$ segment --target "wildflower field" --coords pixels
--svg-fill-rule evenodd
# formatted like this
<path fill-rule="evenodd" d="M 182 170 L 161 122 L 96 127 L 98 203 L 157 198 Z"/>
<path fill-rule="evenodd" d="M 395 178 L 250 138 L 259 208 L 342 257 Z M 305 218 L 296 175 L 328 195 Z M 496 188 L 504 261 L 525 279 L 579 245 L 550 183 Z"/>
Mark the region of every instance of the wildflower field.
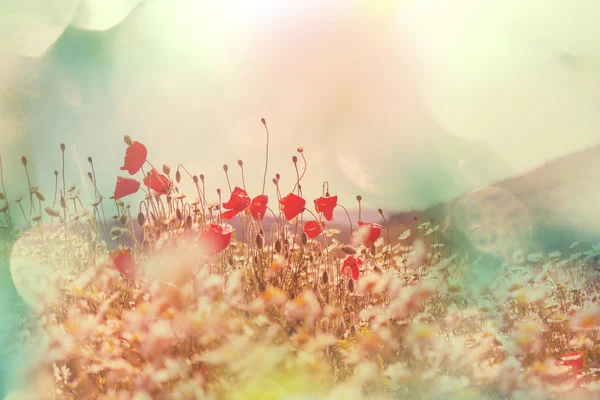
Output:
<path fill-rule="evenodd" d="M 180 165 L 173 169 L 152 158 L 152 149 L 126 135 L 123 167 L 114 173 L 114 193 L 99 193 L 95 165 L 90 156 L 88 177 L 95 189 L 95 199 L 81 199 L 77 187 L 66 187 L 64 168 L 54 171 L 54 194 L 42 194 L 29 176 L 27 158 L 21 160 L 29 189 L 25 194 L 0 192 L 3 252 L 21 301 L 15 297 L 3 306 L 14 311 L 6 322 L 2 358 L 9 367 L 6 399 L 545 399 L 554 398 L 591 399 L 600 397 L 600 282 L 597 262 L 600 248 L 580 249 L 574 242 L 569 253 L 531 254 L 517 251 L 500 265 L 483 266 L 461 248 L 447 247 L 437 239 L 437 221 L 420 221 L 418 214 L 403 234 L 391 236 L 385 210 L 379 210 L 380 220 L 351 219 L 336 221 L 348 231 L 330 228 L 336 209 L 361 208 L 361 199 L 337 199 L 334 182 L 324 182 L 321 198 L 304 198 L 301 184 L 307 164 L 302 147 L 291 157 L 297 175 L 285 178 L 269 170 L 269 130 L 264 118 L 266 146 L 263 188 L 245 187 L 243 161 L 234 168 L 224 165 L 227 187 L 209 187 L 204 178 Z M 495 276 L 485 285 L 474 287 L 464 281 L 469 269 L 492 268 Z M 194 192 L 185 194 L 178 188 L 184 181 L 193 182 Z M 275 185 L 277 198 L 266 196 L 265 185 Z M 14 224 L 16 214 L 26 222 L 24 231 Z M 114 217 L 106 214 L 107 203 L 117 208 Z M 144 195 L 141 202 L 129 202 L 140 191 Z"/>

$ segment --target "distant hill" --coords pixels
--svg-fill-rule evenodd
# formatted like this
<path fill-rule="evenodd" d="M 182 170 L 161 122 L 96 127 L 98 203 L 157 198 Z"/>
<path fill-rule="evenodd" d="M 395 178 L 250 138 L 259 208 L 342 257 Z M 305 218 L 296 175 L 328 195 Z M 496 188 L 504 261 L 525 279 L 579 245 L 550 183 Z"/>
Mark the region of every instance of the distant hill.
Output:
<path fill-rule="evenodd" d="M 445 241 L 459 245 L 471 228 L 476 247 L 485 252 L 495 250 L 505 254 L 516 249 L 511 244 L 519 243 L 523 251 L 550 251 L 567 249 L 574 241 L 579 241 L 582 247 L 600 241 L 600 145 L 552 161 L 526 174 L 499 182 L 426 209 L 398 213 L 389 218 L 393 236 L 412 226 L 414 240 L 415 230 L 411 220 L 415 214 L 422 221 L 433 219 L 433 224 L 440 224 L 440 232 Z M 508 247 L 502 248 L 504 242 Z"/>

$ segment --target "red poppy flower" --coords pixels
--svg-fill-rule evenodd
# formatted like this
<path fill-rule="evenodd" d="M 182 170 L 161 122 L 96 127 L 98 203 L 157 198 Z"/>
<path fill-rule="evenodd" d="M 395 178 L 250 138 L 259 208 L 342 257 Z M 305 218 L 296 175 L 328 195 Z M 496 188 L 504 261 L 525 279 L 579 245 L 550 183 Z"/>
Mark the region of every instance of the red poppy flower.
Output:
<path fill-rule="evenodd" d="M 306 222 L 303 229 L 307 236 L 312 239 L 318 236 L 322 231 L 324 226 L 323 222 L 319 223 L 318 221 L 309 221 L 307 222 Z"/>
<path fill-rule="evenodd" d="M 355 280 L 359 279 L 359 269 L 362 265 L 362 261 L 360 258 L 350 255 L 343 262 L 342 270 L 342 274 L 343 274 Z"/>
<path fill-rule="evenodd" d="M 167 194 L 172 184 L 170 180 L 164 175 L 159 173 L 156 169 L 152 169 L 143 180 L 143 183 L 148 187 L 158 193 L 163 194 Z"/>
<path fill-rule="evenodd" d="M 268 196 L 263 194 L 262 194 L 255 197 L 252 201 L 249 208 L 250 212 L 255 219 L 260 220 L 264 218 L 266 212 L 268 200 Z"/>
<path fill-rule="evenodd" d="M 138 172 L 146 161 L 147 153 L 146 147 L 142 144 L 136 141 L 135 141 L 127 148 L 124 161 L 124 166 L 121 167 L 120 170 L 126 170 L 132 175 Z"/>
<path fill-rule="evenodd" d="M 230 242 L 233 230 L 232 226 L 224 226 L 216 224 L 211 224 L 208 230 L 201 233 L 199 240 L 200 242 L 200 246 L 206 255 L 211 257 L 226 249 Z"/>
<path fill-rule="evenodd" d="M 333 217 L 333 211 L 337 204 L 338 195 L 330 197 L 321 197 L 315 200 L 316 211 L 323 213 L 323 216 L 329 221 L 331 221 Z"/>
<path fill-rule="evenodd" d="M 133 258 L 129 250 L 121 248 L 114 251 L 109 254 L 111 258 L 115 269 L 125 276 L 131 278 L 135 277 L 137 275 L 138 267 Z"/>
<path fill-rule="evenodd" d="M 586 353 L 582 352 L 567 352 L 557 363 L 557 364 L 571 367 L 571 370 L 574 375 L 580 374 L 583 368 L 584 364 L 584 358 Z"/>
<path fill-rule="evenodd" d="M 365 222 L 360 220 L 359 219 L 358 224 L 360 227 L 365 226 L 369 228 L 369 232 L 367 237 L 364 242 L 365 246 L 368 248 L 370 248 L 380 236 L 381 232 L 381 225 L 373 223 L 367 222 Z"/>
<path fill-rule="evenodd" d="M 229 210 L 221 214 L 221 218 L 228 220 L 232 218 L 240 212 L 244 211 L 250 205 L 251 201 L 245 190 L 238 187 L 235 187 L 228 202 L 222 204 L 223 208 Z"/>
<path fill-rule="evenodd" d="M 286 197 L 280 199 L 280 205 L 283 210 L 285 218 L 289 221 L 295 217 L 303 211 L 305 207 L 306 203 L 305 199 L 302 198 L 290 192 Z"/>
<path fill-rule="evenodd" d="M 121 177 L 119 176 L 117 179 L 116 185 L 114 193 L 114 200 L 117 200 L 128 195 L 135 193 L 139 190 L 140 182 L 134 179 Z"/>

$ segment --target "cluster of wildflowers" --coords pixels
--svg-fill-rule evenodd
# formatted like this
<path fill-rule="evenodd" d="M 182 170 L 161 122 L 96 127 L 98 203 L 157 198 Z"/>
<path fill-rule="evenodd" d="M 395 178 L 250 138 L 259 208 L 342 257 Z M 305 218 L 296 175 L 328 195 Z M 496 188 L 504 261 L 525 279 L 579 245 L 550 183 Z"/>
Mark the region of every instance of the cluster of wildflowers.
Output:
<path fill-rule="evenodd" d="M 97 194 L 90 211 L 84 207 L 75 188 L 59 190 L 59 172 L 55 173 L 58 203 L 44 208 L 41 194 L 32 184 L 29 216 L 20 199 L 17 204 L 28 224 L 39 227 L 21 235 L 27 245 L 18 250 L 33 255 L 53 268 L 50 283 L 59 289 L 47 296 L 22 328 L 19 348 L 36 354 L 35 362 L 22 372 L 29 385 L 8 398 L 189 399 L 260 399 L 269 398 L 370 399 L 410 398 L 537 399 L 570 395 L 593 399 L 600 394 L 600 335 L 599 276 L 594 267 L 600 248 L 564 257 L 560 254 L 518 255 L 501 267 L 493 286 L 471 289 L 464 278 L 478 264 L 459 249 L 454 254 L 442 255 L 443 245 L 432 240 L 438 227 L 415 219 L 393 243 L 382 211 L 383 224 L 359 219 L 349 240 L 343 242 L 339 231 L 328 226 L 341 203 L 324 188 L 322 197 L 310 200 L 303 198 L 300 170 L 292 190 L 281 195 L 281 176 L 275 174 L 276 202 L 263 193 L 249 195 L 244 184 L 231 188 L 227 165 L 223 167 L 229 186 L 229 198 L 223 202 L 221 189 L 217 189 L 218 202 L 210 202 L 203 175 L 193 175 L 179 164 L 173 179 L 168 165 L 159 170 L 148 161 L 148 151 L 144 145 L 127 137 L 123 171 L 130 175 L 117 177 L 112 198 L 118 211 L 110 228 L 104 223 L 103 196 L 98 192 L 92 159 L 90 177 Z M 191 200 L 179 190 L 183 171 L 192 181 L 199 197 Z M 126 201 L 140 190 L 146 191 L 134 218 Z M 263 224 L 268 214 L 274 218 L 269 232 Z M 242 226 L 236 231 L 229 222 L 238 217 Z M 135 222 L 143 232 L 141 239 L 133 234 Z M 304 149 L 297 149 L 304 162 Z M 44 222 L 53 229 L 43 231 Z"/>

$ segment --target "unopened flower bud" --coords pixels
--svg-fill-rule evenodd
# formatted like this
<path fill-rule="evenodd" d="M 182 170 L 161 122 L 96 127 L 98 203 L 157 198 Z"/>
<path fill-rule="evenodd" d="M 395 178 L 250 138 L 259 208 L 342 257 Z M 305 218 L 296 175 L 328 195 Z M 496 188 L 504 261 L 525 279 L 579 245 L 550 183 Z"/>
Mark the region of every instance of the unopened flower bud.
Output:
<path fill-rule="evenodd" d="M 205 179 L 204 174 L 200 174 L 199 177 L 202 182 L 204 182 L 204 177 Z"/>
<path fill-rule="evenodd" d="M 65 200 L 64 196 L 61 196 L 60 200 L 61 206 L 62 208 L 66 208 L 67 206 L 66 200 Z"/>
<path fill-rule="evenodd" d="M 123 226 L 125 226 L 127 224 L 128 220 L 128 218 L 126 214 L 122 214 L 119 219 L 120 224 Z"/>
<path fill-rule="evenodd" d="M 274 248 L 277 253 L 280 253 L 282 249 L 282 244 L 280 239 L 277 239 L 274 245 Z"/>
<path fill-rule="evenodd" d="M 341 247 L 341 249 L 342 251 L 347 254 L 352 255 L 356 254 L 356 249 L 353 247 L 349 245 L 345 245 Z"/>
<path fill-rule="evenodd" d="M 36 190 L 35 194 L 38 200 L 41 201 L 45 201 L 45 198 L 42 193 L 41 193 L 37 191 Z"/>
<path fill-rule="evenodd" d="M 133 145 L 133 142 L 130 136 L 129 135 L 125 135 L 124 138 L 125 143 L 130 146 Z"/>
<path fill-rule="evenodd" d="M 216 189 L 218 195 L 220 196 L 221 194 L 221 189 L 219 188 Z"/>
<path fill-rule="evenodd" d="M 138 212 L 137 221 L 139 226 L 142 227 L 144 226 L 145 222 L 145 217 L 143 213 L 141 211 L 139 214 Z"/>
<path fill-rule="evenodd" d="M 274 180 L 272 180 L 275 185 L 277 185 L 278 184 L 278 180 L 274 178 L 272 179 Z"/>
<path fill-rule="evenodd" d="M 304 150 L 303 147 L 298 147 L 297 150 L 298 153 L 303 153 Z"/>
<path fill-rule="evenodd" d="M 292 159 L 293 163 L 296 164 L 298 160 L 296 156 L 293 156 Z"/>
<path fill-rule="evenodd" d="M 264 245 L 264 239 L 263 235 L 259 234 L 256 237 L 256 245 L 258 249 L 262 249 Z"/>
<path fill-rule="evenodd" d="M 240 159 L 239 158 L 237 162 L 240 167 L 244 166 L 243 165 L 243 161 Z"/>
<path fill-rule="evenodd" d="M 356 199 L 359 203 L 362 199 L 362 196 L 361 195 L 357 195 L 356 198 Z"/>
<path fill-rule="evenodd" d="M 352 293 L 355 291 L 355 282 L 354 280 L 350 278 L 348 281 L 348 290 L 351 294 Z"/>
<path fill-rule="evenodd" d="M 226 164 L 224 164 L 223 167 L 224 172 L 228 172 L 228 165 Z"/>
<path fill-rule="evenodd" d="M 23 156 L 22 158 L 21 156 L 21 161 L 24 166 L 26 166 L 28 161 L 27 162 L 27 157 Z"/>
<path fill-rule="evenodd" d="M 90 164 L 94 162 L 93 161 L 92 157 L 88 157 L 87 159 Z"/>
<path fill-rule="evenodd" d="M 276 180 L 279 181 L 280 179 L 280 175 L 278 172 L 275 176 Z"/>
<path fill-rule="evenodd" d="M 176 210 L 176 215 L 177 219 L 181 221 L 183 218 L 183 216 L 181 211 L 178 207 Z"/>
<path fill-rule="evenodd" d="M 324 271 L 322 275 L 322 283 L 326 285 L 329 281 L 329 275 L 327 271 Z"/>
<path fill-rule="evenodd" d="M 58 172 L 56 169 L 54 172 L 55 177 L 56 176 L 58 176 Z"/>
<path fill-rule="evenodd" d="M 65 148 L 65 144 L 63 143 L 61 143 L 60 146 L 61 151 L 64 152 L 66 147 Z"/>
<path fill-rule="evenodd" d="M 198 184 L 198 176 L 194 175 L 192 178 L 193 182 L 196 184 Z"/>
<path fill-rule="evenodd" d="M 170 167 L 168 165 L 164 164 L 162 168 L 163 172 L 165 175 L 169 175 L 170 173 Z"/>
<path fill-rule="evenodd" d="M 308 237 L 306 233 L 304 232 L 302 232 L 301 239 L 303 245 L 306 245 L 308 242 Z"/>
<path fill-rule="evenodd" d="M 261 118 L 261 123 L 264 125 L 266 125 L 266 121 L 265 118 Z"/>

